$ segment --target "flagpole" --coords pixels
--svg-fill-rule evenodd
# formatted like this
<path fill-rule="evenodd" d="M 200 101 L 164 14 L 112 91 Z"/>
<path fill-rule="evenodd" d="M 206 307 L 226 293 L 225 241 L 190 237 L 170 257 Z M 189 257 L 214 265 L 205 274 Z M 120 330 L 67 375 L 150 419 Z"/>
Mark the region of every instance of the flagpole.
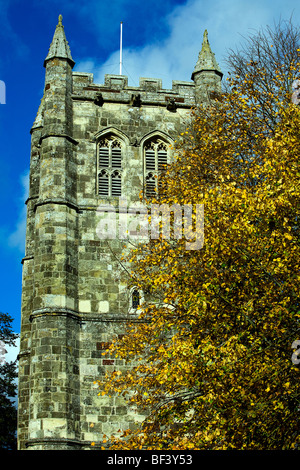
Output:
<path fill-rule="evenodd" d="M 122 75 L 122 30 L 123 22 L 121 22 L 120 25 L 120 75 Z"/>

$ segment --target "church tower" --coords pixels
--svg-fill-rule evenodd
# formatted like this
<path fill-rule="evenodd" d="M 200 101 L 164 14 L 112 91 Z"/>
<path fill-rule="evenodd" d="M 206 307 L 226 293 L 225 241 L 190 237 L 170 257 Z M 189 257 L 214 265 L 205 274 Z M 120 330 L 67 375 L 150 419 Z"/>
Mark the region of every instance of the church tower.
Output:
<path fill-rule="evenodd" d="M 102 353 L 116 336 L 123 334 L 126 323 L 135 319 L 139 296 L 134 287 L 128 285 L 128 278 L 119 261 L 128 235 L 120 232 L 120 221 L 124 211 L 130 216 L 141 193 L 148 196 L 156 190 L 157 176 L 161 166 L 172 160 L 171 145 L 188 123 L 191 108 L 207 97 L 207 86 L 210 92 L 220 90 L 221 73 L 212 58 L 206 35 L 193 76 L 194 82 L 173 81 L 171 89 L 163 89 L 161 79 L 141 78 L 138 87 L 129 86 L 126 75 L 105 75 L 104 84 L 95 84 L 91 73 L 76 72 L 60 15 L 49 51 L 44 61 L 45 73 L 44 94 L 31 130 L 30 186 L 27 208 L 26 252 L 23 261 L 21 345 L 19 357 L 19 401 L 18 448 L 32 450 L 89 449 L 93 440 L 100 445 L 103 434 L 108 435 L 121 429 L 134 428 L 136 422 L 143 418 L 119 397 L 100 397 L 95 382 L 107 372 L 126 367 L 120 360 L 104 358 Z M 114 230 L 103 232 L 104 222 L 107 218 L 115 223 Z"/>

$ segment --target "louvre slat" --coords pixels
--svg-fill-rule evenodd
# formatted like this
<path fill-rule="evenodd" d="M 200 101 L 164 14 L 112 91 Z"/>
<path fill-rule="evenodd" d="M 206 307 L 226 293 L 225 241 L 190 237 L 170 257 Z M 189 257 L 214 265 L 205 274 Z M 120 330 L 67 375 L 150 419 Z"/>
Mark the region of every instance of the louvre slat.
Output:
<path fill-rule="evenodd" d="M 155 195 L 155 183 L 150 181 L 146 183 L 146 197 L 151 197 Z"/>
<path fill-rule="evenodd" d="M 104 180 L 103 178 L 99 180 L 99 195 L 106 196 L 108 196 L 109 189 L 108 184 L 108 180 Z"/>
<path fill-rule="evenodd" d="M 104 171 L 103 171 L 99 174 L 98 179 L 98 194 L 102 196 L 108 196 L 109 192 L 109 181 L 107 173 Z"/>
<path fill-rule="evenodd" d="M 103 147 L 99 149 L 99 167 L 109 168 L 109 150 L 107 147 Z"/>
<path fill-rule="evenodd" d="M 111 188 L 112 196 L 121 196 L 121 179 L 119 175 L 117 176 L 112 175 L 112 180 L 111 182 L 112 186 Z"/>
<path fill-rule="evenodd" d="M 151 173 L 147 175 L 146 180 L 146 197 L 151 197 L 155 195 L 156 185 L 156 183 L 154 175 Z"/>
<path fill-rule="evenodd" d="M 154 150 L 146 150 L 145 154 L 146 160 L 146 170 L 155 170 L 155 154 Z"/>
<path fill-rule="evenodd" d="M 113 148 L 112 151 L 112 168 L 121 168 L 121 149 L 119 148 Z"/>
<path fill-rule="evenodd" d="M 167 164 L 167 152 L 163 151 L 159 151 L 158 154 L 158 169 L 160 170 L 165 169 L 165 168 Z"/>

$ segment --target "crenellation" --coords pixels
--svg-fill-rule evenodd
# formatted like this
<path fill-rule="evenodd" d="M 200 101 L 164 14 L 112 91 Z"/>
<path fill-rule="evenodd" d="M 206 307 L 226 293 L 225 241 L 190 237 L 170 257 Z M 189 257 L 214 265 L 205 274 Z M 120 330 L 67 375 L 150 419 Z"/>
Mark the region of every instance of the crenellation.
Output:
<path fill-rule="evenodd" d="M 74 101 L 87 101 L 94 104 L 97 100 L 97 106 L 103 107 L 104 103 L 116 103 L 127 104 L 138 108 L 144 105 L 166 106 L 170 100 L 174 100 L 176 107 L 185 108 L 190 108 L 194 103 L 195 96 L 194 83 L 179 81 L 172 81 L 172 89 L 162 89 L 162 79 L 145 78 L 141 76 L 140 80 L 139 87 L 128 86 L 128 76 L 113 75 L 105 74 L 104 84 L 95 84 L 90 82 L 87 86 L 86 81 L 79 82 L 77 81 L 79 74 L 73 71 L 73 75 L 75 74 L 75 86 L 73 86 L 73 92 L 72 97 Z"/>

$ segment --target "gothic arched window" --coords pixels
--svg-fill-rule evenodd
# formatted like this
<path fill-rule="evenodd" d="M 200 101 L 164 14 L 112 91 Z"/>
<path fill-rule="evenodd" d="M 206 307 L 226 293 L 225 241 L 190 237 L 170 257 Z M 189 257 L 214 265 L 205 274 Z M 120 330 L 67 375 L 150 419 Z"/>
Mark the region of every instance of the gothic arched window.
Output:
<path fill-rule="evenodd" d="M 159 174 L 165 170 L 168 163 L 168 144 L 159 138 L 154 138 L 147 142 L 144 147 L 144 157 L 145 179 L 145 193 L 146 197 L 152 197 L 156 194 L 159 187 Z"/>
<path fill-rule="evenodd" d="M 121 196 L 122 190 L 122 145 L 119 139 L 112 135 L 99 141 L 98 146 L 98 159 L 97 163 L 98 167 L 97 169 L 98 179 L 97 183 L 98 189 L 98 195 L 103 197 L 110 196 Z"/>

